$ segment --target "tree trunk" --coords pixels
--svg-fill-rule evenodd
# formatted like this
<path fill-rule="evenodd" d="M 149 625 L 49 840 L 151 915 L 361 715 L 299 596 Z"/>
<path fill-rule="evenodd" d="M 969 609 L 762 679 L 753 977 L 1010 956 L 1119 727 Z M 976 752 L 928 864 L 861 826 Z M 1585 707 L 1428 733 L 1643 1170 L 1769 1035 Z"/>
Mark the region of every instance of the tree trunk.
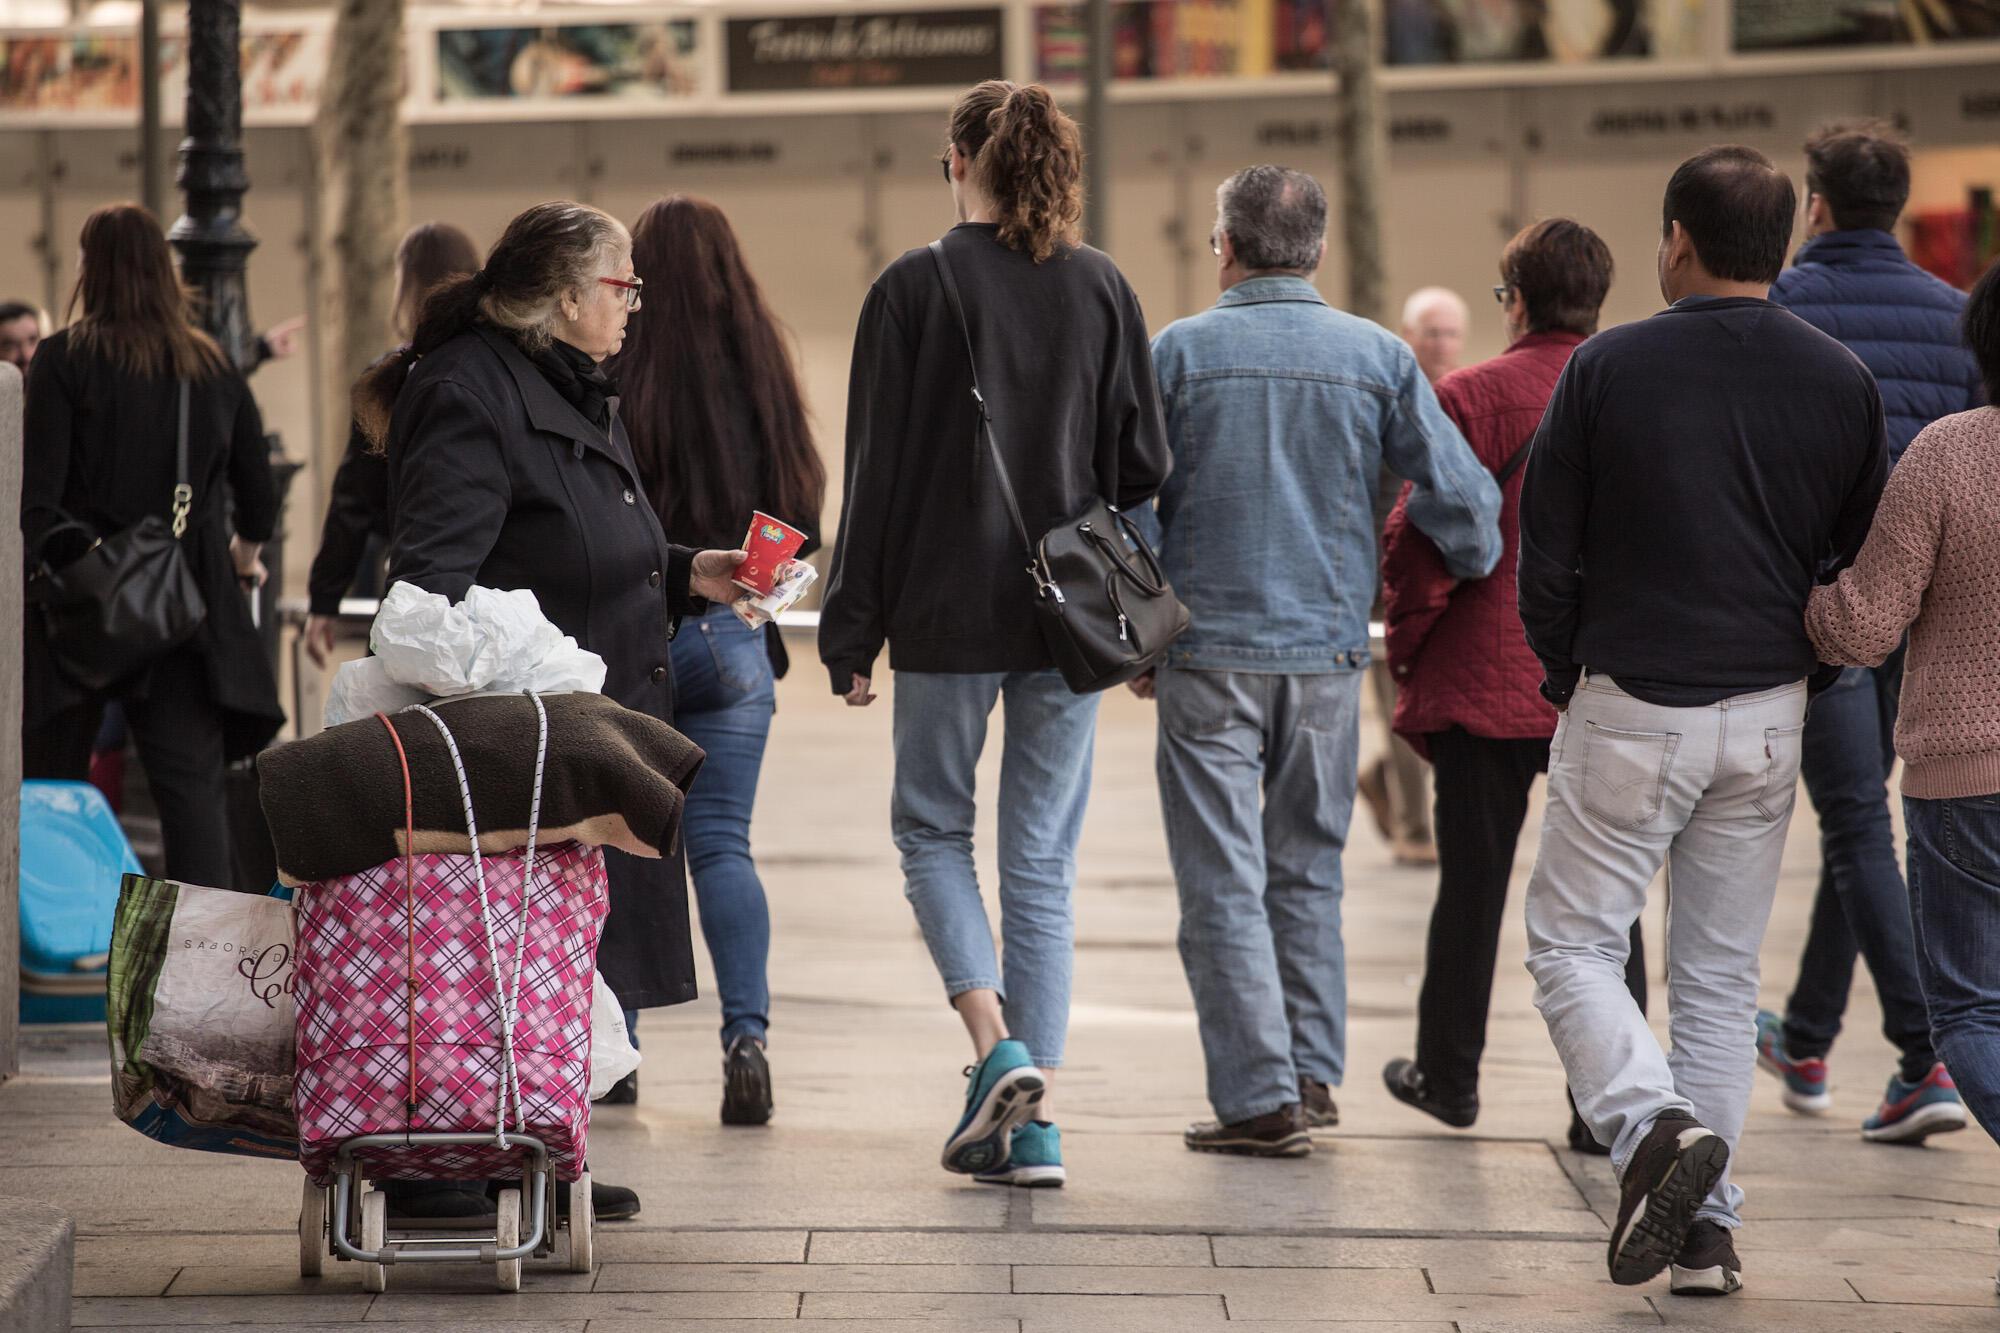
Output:
<path fill-rule="evenodd" d="M 407 216 L 407 139 L 399 111 L 404 83 L 403 42 L 404 5 L 397 0 L 338 0 L 329 66 L 315 130 L 321 234 L 319 371 L 321 380 L 320 493 L 324 496 L 349 435 L 351 387 L 363 370 L 388 349 L 395 277 L 394 258 Z"/>
<path fill-rule="evenodd" d="M 1336 142 L 1340 156 L 1341 217 L 1348 276 L 1348 308 L 1353 314 L 1386 323 L 1387 307 L 1382 242 L 1380 194 L 1386 168 L 1386 141 L 1376 72 L 1378 45 L 1377 0 L 1329 0 L 1332 66 L 1337 80 L 1335 95 Z"/>

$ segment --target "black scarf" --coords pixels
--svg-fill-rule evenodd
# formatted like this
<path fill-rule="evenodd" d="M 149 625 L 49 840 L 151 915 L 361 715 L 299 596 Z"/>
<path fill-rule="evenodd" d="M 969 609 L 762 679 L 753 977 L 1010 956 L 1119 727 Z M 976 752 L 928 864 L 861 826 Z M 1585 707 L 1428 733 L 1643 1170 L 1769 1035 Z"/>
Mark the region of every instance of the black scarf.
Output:
<path fill-rule="evenodd" d="M 545 347 L 526 354 L 556 391 L 590 422 L 609 434 L 611 413 L 609 400 L 618 395 L 617 385 L 587 353 L 559 339 L 552 339 Z"/>

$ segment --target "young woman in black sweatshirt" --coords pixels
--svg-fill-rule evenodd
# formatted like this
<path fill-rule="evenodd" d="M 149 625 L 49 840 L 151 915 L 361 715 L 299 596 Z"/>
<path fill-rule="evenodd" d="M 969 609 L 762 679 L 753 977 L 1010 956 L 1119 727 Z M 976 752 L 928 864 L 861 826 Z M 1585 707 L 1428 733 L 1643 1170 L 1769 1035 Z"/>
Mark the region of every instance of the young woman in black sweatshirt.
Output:
<path fill-rule="evenodd" d="M 910 899 L 952 1004 L 964 1020 L 976 1054 L 963 1117 L 944 1146 L 944 1167 L 994 1183 L 1052 1186 L 1064 1182 L 1058 1136 L 1046 1117 L 1048 1071 L 1062 1060 L 1072 962 L 1074 849 L 1088 793 L 1096 698 L 1070 694 L 1037 630 L 1026 560 L 979 429 L 967 335 L 994 437 L 1028 532 L 1041 533 L 1098 496 L 1122 507 L 1145 503 L 1164 481 L 1170 461 L 1143 316 L 1131 287 L 1106 255 L 1080 243 L 1081 147 L 1077 129 L 1044 88 L 991 81 L 969 91 L 952 112 L 942 165 L 959 217 L 940 245 L 964 301 L 965 334 L 945 297 L 939 258 L 922 248 L 901 256 L 874 283 L 860 316 L 849 393 L 844 506 L 819 638 L 834 690 L 855 707 L 871 703 L 875 661 L 886 641 L 896 675 L 894 831 Z M 999 887 L 1005 967 L 999 968 L 972 862 L 973 776 L 994 704 L 1005 699 L 1006 733 L 999 801 Z"/>

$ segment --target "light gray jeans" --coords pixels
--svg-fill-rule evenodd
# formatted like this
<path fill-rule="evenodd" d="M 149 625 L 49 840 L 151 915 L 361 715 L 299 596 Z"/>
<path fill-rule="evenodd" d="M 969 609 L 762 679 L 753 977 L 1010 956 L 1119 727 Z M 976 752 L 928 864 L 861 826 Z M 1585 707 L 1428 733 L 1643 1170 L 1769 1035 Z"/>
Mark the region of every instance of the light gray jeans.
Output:
<path fill-rule="evenodd" d="M 1639 701 L 1604 676 L 1585 676 L 1560 723 L 1552 748 L 1545 823 L 1526 899 L 1529 968 L 1537 982 L 1536 1003 L 1550 1029 L 1581 1114 L 1622 1171 L 1657 1115 L 1685 1110 L 1736 1148 L 1752 1091 L 1760 946 L 1768 922 L 1798 780 L 1807 691 L 1803 682 L 1702 707 L 1670 708 Z M 1625 985 L 1629 928 L 1643 909 L 1647 887 L 1664 862 L 1667 870 L 1670 1055 L 1662 1051 Z M 1736 1228 L 1743 1194 L 1725 1173 L 1699 1215 Z"/>
<path fill-rule="evenodd" d="M 1211 1104 L 1224 1125 L 1249 1120 L 1299 1101 L 1301 1076 L 1338 1086 L 1345 1066 L 1346 980 L 1341 918 L 1342 856 L 1355 795 L 1361 677 L 1358 672 L 1284 674 L 1162 668 L 1156 679 L 1159 716 L 1157 767 L 1168 846 L 1181 904 L 1179 947 L 1197 1011 Z"/>

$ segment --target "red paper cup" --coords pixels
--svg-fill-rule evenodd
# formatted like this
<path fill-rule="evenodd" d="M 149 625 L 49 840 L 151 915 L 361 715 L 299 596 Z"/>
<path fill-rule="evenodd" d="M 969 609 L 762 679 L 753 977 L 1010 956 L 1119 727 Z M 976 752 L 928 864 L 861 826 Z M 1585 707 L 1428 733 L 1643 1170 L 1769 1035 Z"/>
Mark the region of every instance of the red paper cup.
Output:
<path fill-rule="evenodd" d="M 806 538 L 803 532 L 762 511 L 756 511 L 742 547 L 749 553 L 731 577 L 736 585 L 761 596 L 771 593 L 782 566 L 797 555 Z"/>

